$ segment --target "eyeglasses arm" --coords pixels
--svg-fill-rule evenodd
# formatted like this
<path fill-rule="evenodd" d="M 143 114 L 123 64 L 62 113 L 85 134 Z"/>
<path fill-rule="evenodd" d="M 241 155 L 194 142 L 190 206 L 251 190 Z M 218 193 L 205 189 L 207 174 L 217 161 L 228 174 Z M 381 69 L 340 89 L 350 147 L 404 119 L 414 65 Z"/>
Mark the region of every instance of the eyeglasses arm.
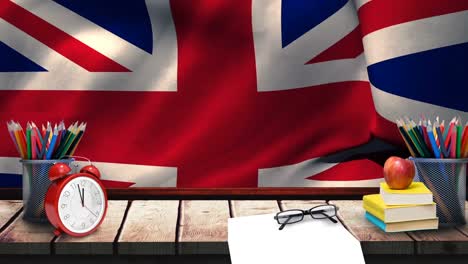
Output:
<path fill-rule="evenodd" d="M 279 227 L 279 230 L 281 230 L 285 227 L 286 223 L 287 225 L 288 223 L 292 218 L 292 216 L 287 216 L 287 218 L 285 222 Z"/>

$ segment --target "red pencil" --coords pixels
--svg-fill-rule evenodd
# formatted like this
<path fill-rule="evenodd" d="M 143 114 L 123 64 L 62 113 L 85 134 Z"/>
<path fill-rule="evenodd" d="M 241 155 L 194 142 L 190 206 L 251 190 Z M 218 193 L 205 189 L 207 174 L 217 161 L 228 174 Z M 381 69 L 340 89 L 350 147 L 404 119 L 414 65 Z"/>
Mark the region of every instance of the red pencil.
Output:
<path fill-rule="evenodd" d="M 466 148 L 465 147 L 467 143 L 468 137 L 468 131 L 467 126 L 468 128 L 468 121 L 464 127 L 462 135 L 462 142 L 461 147 L 462 145 L 462 150 Z"/>
<path fill-rule="evenodd" d="M 447 134 L 446 132 L 445 143 L 445 148 L 448 148 L 451 140 L 453 128 L 455 124 L 455 117 L 450 123 L 448 130 Z"/>
<path fill-rule="evenodd" d="M 457 129 L 454 128 L 450 131 L 452 131 L 451 141 L 452 141 L 450 145 L 450 158 L 456 158 L 456 154 L 457 136 Z"/>

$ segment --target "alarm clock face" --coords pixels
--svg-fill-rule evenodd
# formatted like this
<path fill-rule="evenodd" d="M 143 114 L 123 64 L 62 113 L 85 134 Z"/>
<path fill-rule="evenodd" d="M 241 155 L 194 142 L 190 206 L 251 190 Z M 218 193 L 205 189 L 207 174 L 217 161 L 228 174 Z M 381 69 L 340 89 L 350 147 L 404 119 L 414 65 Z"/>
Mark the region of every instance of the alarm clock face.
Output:
<path fill-rule="evenodd" d="M 105 199 L 104 192 L 97 182 L 93 178 L 80 176 L 71 180 L 63 187 L 58 200 L 58 211 L 60 220 L 65 227 L 72 232 L 77 233 L 84 233 L 88 232 L 97 226 L 100 222 L 105 212 Z"/>

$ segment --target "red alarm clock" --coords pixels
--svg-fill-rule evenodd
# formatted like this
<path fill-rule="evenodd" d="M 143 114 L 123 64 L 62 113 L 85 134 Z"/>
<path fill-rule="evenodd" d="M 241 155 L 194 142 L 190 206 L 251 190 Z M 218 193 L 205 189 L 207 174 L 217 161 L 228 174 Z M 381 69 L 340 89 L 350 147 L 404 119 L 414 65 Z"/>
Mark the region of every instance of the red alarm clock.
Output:
<path fill-rule="evenodd" d="M 49 169 L 49 178 L 52 182 L 46 194 L 45 201 L 45 211 L 48 219 L 55 228 L 54 233 L 57 236 L 64 232 L 70 235 L 79 237 L 88 235 L 95 231 L 103 221 L 107 210 L 107 195 L 105 190 L 100 181 L 100 173 L 98 169 L 91 164 L 83 167 L 79 173 L 69 174 L 72 170 L 67 164 L 61 163 L 56 163 Z"/>

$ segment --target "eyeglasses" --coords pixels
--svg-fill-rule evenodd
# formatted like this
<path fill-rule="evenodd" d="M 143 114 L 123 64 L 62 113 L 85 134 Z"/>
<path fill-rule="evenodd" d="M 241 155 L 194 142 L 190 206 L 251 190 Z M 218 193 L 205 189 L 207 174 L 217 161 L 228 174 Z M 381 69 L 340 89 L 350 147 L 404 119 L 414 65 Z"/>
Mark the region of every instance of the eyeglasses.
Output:
<path fill-rule="evenodd" d="M 310 215 L 314 219 L 329 219 L 332 223 L 337 223 L 337 219 L 332 218 L 336 216 L 337 208 L 335 205 L 320 205 L 307 210 L 295 209 L 278 212 L 274 218 L 280 225 L 279 230 L 282 230 L 287 224 L 291 224 L 299 222 L 303 220 L 305 215 Z"/>

